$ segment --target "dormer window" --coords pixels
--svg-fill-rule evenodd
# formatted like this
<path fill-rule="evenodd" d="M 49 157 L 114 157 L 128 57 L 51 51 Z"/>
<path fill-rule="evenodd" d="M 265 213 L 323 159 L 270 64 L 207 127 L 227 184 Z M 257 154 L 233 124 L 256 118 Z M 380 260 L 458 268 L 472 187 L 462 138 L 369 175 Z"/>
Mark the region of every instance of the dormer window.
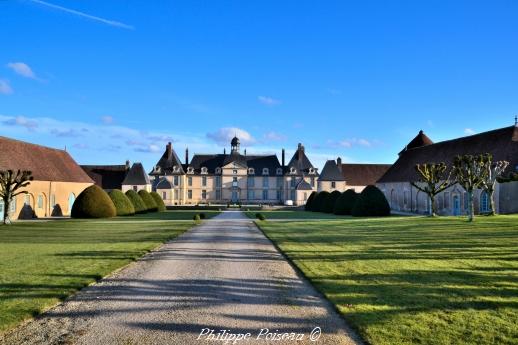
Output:
<path fill-rule="evenodd" d="M 309 170 L 309 174 L 314 174 L 315 173 L 314 168 L 310 167 Z"/>
<path fill-rule="evenodd" d="M 208 171 L 206 167 L 202 167 L 201 169 L 201 173 L 203 174 L 207 174 Z"/>
<path fill-rule="evenodd" d="M 217 174 L 221 174 L 221 169 L 222 168 L 218 167 L 215 169 L 215 173 Z"/>
<path fill-rule="evenodd" d="M 268 175 L 269 173 L 269 169 L 267 168 L 263 168 L 262 173 L 264 175 Z"/>
<path fill-rule="evenodd" d="M 276 173 L 278 175 L 282 175 L 282 168 L 277 168 Z"/>
<path fill-rule="evenodd" d="M 290 173 L 293 174 L 297 173 L 296 172 L 296 169 L 293 167 L 290 168 Z"/>
<path fill-rule="evenodd" d="M 188 175 L 189 174 L 193 174 L 194 172 L 194 171 L 193 167 L 188 167 L 187 170 Z"/>
<path fill-rule="evenodd" d="M 255 169 L 253 168 L 249 168 L 248 170 L 248 174 L 253 175 L 255 174 Z"/>

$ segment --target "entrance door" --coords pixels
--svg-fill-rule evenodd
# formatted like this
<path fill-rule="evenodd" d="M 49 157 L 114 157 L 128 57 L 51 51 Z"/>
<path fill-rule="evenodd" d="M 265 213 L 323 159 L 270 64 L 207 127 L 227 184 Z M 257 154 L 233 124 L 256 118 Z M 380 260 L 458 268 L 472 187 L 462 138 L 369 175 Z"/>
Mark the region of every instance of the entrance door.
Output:
<path fill-rule="evenodd" d="M 458 195 L 454 195 L 453 198 L 453 215 L 455 216 L 459 216 L 460 214 L 460 197 Z"/>
<path fill-rule="evenodd" d="M 232 193 L 232 201 L 233 203 L 237 203 L 239 200 L 238 196 L 238 192 L 237 190 L 233 190 Z"/>

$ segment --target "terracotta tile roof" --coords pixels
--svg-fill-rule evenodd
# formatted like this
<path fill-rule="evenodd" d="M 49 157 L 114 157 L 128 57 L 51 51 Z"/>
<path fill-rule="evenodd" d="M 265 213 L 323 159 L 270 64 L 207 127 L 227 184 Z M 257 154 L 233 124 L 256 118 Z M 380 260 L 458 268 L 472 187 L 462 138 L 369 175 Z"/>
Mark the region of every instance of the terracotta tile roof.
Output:
<path fill-rule="evenodd" d="M 122 185 L 122 181 L 124 180 L 129 169 L 128 165 L 83 165 L 79 166 L 88 174 L 88 176 L 94 180 L 95 184 L 104 189 L 121 189 Z"/>
<path fill-rule="evenodd" d="M 92 183 L 94 182 L 72 158 L 66 151 L 33 144 L 0 136 L 0 170 L 6 170 L 10 169 L 15 170 L 19 169 L 31 171 L 35 180 L 44 181 L 79 182 L 86 183 Z"/>
<path fill-rule="evenodd" d="M 505 173 L 518 170 L 518 127 L 511 126 L 474 135 L 441 142 L 404 151 L 395 163 L 377 182 L 407 182 L 416 181 L 418 177 L 415 171 L 415 164 L 444 162 L 450 166 L 455 156 L 466 154 L 474 154 L 488 153 L 492 154 L 494 160 L 507 160 L 510 164 Z"/>
<path fill-rule="evenodd" d="M 345 180 L 347 185 L 356 186 L 361 186 L 374 185 L 378 179 L 382 177 L 391 166 L 390 164 L 342 164 L 342 175 Z"/>

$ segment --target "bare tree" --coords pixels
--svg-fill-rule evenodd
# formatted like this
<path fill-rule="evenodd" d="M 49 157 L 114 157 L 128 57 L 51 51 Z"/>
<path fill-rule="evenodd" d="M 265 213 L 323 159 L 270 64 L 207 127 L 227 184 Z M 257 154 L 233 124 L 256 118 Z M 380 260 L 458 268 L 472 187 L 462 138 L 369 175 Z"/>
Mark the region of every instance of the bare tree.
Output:
<path fill-rule="evenodd" d="M 503 173 L 509 164 L 509 161 L 499 161 L 493 162 L 493 157 L 490 153 L 483 155 L 484 168 L 486 172 L 483 179 L 481 184 L 481 188 L 487 193 L 489 202 L 490 210 L 490 215 L 496 214 L 495 208 L 494 195 L 495 188 L 497 180 L 502 177 Z"/>
<path fill-rule="evenodd" d="M 478 188 L 481 188 L 487 177 L 488 172 L 485 168 L 485 155 L 479 155 L 475 156 L 471 155 L 464 155 L 455 157 L 453 167 L 453 173 L 458 184 L 464 188 L 468 195 L 468 204 L 469 214 L 468 219 L 471 223 L 474 218 L 474 214 L 473 191 Z"/>
<path fill-rule="evenodd" d="M 4 201 L 3 224 L 9 224 L 9 212 L 10 204 L 13 198 L 20 194 L 26 194 L 28 191 L 21 191 L 20 189 L 29 185 L 33 178 L 31 171 L 24 171 L 18 170 L 16 173 L 12 170 L 5 171 L 0 171 L 0 198 Z"/>
<path fill-rule="evenodd" d="M 452 185 L 450 178 L 450 173 L 447 172 L 448 168 L 445 163 L 427 163 L 423 164 L 416 164 L 415 169 L 419 175 L 420 181 L 410 183 L 414 186 L 414 187 L 428 195 L 431 203 L 430 216 L 436 216 L 436 208 L 435 199 L 436 195 L 448 188 Z"/>

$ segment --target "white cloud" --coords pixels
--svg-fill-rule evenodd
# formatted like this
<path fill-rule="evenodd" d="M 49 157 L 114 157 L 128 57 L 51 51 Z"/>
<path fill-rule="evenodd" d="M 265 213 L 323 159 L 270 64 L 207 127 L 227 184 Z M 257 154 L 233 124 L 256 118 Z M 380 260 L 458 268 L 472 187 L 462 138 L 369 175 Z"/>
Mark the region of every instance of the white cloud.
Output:
<path fill-rule="evenodd" d="M 233 127 L 225 127 L 218 130 L 214 132 L 207 133 L 206 137 L 217 143 L 223 145 L 228 146 L 233 137 L 236 136 L 239 138 L 241 145 L 252 145 L 256 143 L 256 141 L 248 131 L 239 128 Z"/>
<path fill-rule="evenodd" d="M 44 1 L 38 0 L 28 0 L 37 4 L 75 15 L 95 21 L 111 26 L 117 27 L 130 30 L 134 30 L 134 27 L 120 22 L 99 17 L 75 10 L 61 6 L 49 3 Z"/>
<path fill-rule="evenodd" d="M 13 90 L 10 85 L 8 81 L 0 79 L 0 94 L 3 94 L 8 95 L 13 93 Z"/>
<path fill-rule="evenodd" d="M 136 148 L 135 149 L 136 152 L 151 153 L 157 153 L 161 151 L 163 149 L 158 146 L 153 144 L 149 144 L 149 145 L 140 146 Z"/>
<path fill-rule="evenodd" d="M 280 100 L 265 96 L 258 96 L 258 101 L 263 104 L 265 105 L 272 106 L 277 105 L 281 103 Z"/>
<path fill-rule="evenodd" d="M 24 77 L 34 79 L 38 79 L 35 74 L 30 67 L 26 64 L 22 62 L 11 62 L 7 64 L 7 67 L 14 71 L 15 73 Z"/>
<path fill-rule="evenodd" d="M 113 124 L 114 122 L 114 118 L 111 116 L 102 116 L 101 119 L 102 123 L 106 124 L 107 125 Z"/>
<path fill-rule="evenodd" d="M 77 143 L 73 145 L 74 148 L 79 149 L 88 149 L 89 147 L 90 146 L 84 143 Z"/>
<path fill-rule="evenodd" d="M 469 128 L 465 128 L 464 131 L 465 134 L 467 135 L 471 135 L 475 134 L 475 131 L 473 129 Z"/>
<path fill-rule="evenodd" d="M 38 123 L 35 121 L 27 118 L 23 116 L 18 116 L 16 117 L 12 117 L 4 119 L 1 123 L 8 126 L 18 126 L 23 127 L 29 130 L 32 130 L 38 127 Z"/>
<path fill-rule="evenodd" d="M 51 134 L 57 137 L 78 137 L 82 135 L 82 134 L 75 129 L 73 128 L 54 128 L 50 129 L 50 131 Z M 88 131 L 87 129 L 86 132 Z"/>
<path fill-rule="evenodd" d="M 285 135 L 272 131 L 265 133 L 263 137 L 265 141 L 284 141 L 288 138 Z"/>
<path fill-rule="evenodd" d="M 379 143 L 377 140 L 372 141 L 362 138 L 353 138 L 351 139 L 346 139 L 338 141 L 328 140 L 328 142 L 329 146 L 334 147 L 351 148 L 354 146 L 372 147 L 374 144 Z"/>

